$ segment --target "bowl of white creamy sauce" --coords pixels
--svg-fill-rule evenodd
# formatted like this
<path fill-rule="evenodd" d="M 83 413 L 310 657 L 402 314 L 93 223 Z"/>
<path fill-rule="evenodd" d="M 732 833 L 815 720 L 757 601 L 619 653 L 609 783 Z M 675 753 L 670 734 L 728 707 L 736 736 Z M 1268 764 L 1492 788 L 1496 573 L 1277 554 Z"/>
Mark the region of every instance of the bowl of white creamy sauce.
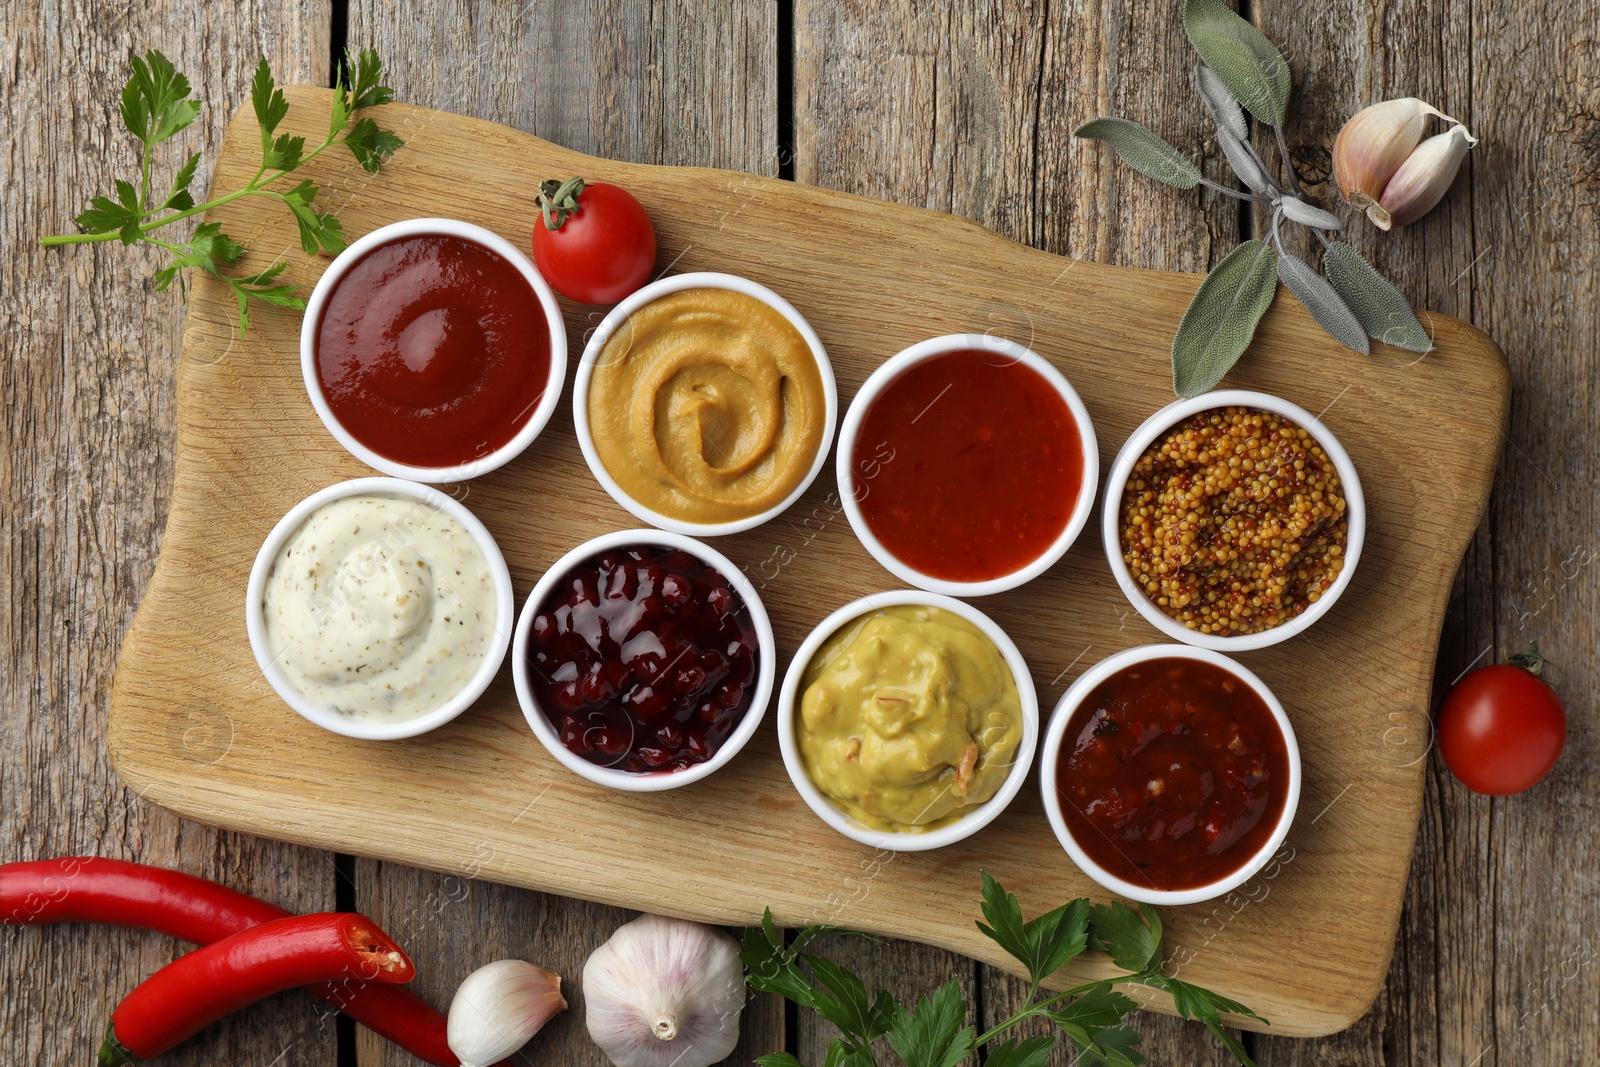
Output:
<path fill-rule="evenodd" d="M 390 478 L 362 478 L 335 484 L 301 501 L 269 533 L 254 563 L 247 594 L 247 626 L 252 649 L 268 683 L 294 710 L 313 723 L 345 736 L 367 739 L 401 739 L 431 730 L 458 716 L 487 688 L 503 661 L 515 622 L 510 574 L 497 544 L 484 526 L 461 503 L 426 485 Z"/>

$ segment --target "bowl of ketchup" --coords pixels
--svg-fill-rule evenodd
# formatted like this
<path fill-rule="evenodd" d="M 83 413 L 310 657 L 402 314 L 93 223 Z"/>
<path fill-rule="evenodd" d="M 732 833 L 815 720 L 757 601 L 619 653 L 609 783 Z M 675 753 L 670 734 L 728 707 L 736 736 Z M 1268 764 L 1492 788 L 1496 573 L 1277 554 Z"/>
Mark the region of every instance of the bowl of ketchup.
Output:
<path fill-rule="evenodd" d="M 1224 654 L 1197 647 L 1168 644 L 1132 648 L 1113 655 L 1086 671 L 1059 700 L 1044 737 L 1041 773 L 1044 808 L 1055 834 L 1074 862 L 1095 882 L 1119 896 L 1156 905 L 1186 905 L 1222 896 L 1261 872 L 1282 846 L 1294 817 L 1301 787 L 1301 766 L 1294 731 L 1280 703 L 1258 676 Z"/>
<path fill-rule="evenodd" d="M 383 226 L 354 242 L 334 259 L 313 290 L 300 332 L 302 369 L 310 401 L 330 433 L 355 457 L 389 476 L 431 483 L 459 482 L 497 469 L 527 448 L 546 424 L 558 403 L 566 368 L 566 331 L 554 294 L 532 264 L 512 243 L 482 227 L 451 219 L 420 218 Z"/>
<path fill-rule="evenodd" d="M 989 335 L 955 334 L 918 342 L 887 360 L 864 382 L 843 420 L 836 462 L 840 499 L 853 530 L 872 556 L 897 578 L 924 590 L 959 597 L 988 595 L 1014 588 L 1038 576 L 1060 559 L 1081 532 L 1095 503 L 1099 453 L 1088 411 L 1067 379 L 1050 361 L 1022 345 Z"/>

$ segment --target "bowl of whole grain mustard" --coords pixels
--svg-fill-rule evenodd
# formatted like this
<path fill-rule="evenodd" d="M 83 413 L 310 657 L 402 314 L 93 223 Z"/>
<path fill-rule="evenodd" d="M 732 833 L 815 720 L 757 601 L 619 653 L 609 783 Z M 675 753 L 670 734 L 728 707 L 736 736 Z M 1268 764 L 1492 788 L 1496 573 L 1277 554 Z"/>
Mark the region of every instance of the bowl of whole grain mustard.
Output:
<path fill-rule="evenodd" d="M 1303 631 L 1327 613 L 1351 580 L 1365 540 L 1365 503 L 1355 465 L 1329 429 L 1307 410 L 1267 393 L 1224 389 L 1174 403 L 1153 414 L 1129 438 L 1116 457 L 1106 483 L 1101 523 L 1107 558 L 1117 582 L 1135 609 L 1164 635 L 1190 645 L 1226 652 L 1265 648 Z"/>

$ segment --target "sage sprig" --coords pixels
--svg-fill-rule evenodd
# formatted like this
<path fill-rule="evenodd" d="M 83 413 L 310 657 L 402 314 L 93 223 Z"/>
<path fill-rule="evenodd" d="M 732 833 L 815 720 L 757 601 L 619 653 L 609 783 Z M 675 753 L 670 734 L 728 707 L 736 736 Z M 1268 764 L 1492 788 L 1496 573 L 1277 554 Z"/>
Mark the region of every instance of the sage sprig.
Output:
<path fill-rule="evenodd" d="M 1311 202 L 1293 170 L 1283 129 L 1292 91 L 1292 75 L 1281 53 L 1258 29 L 1218 0 L 1185 0 L 1182 17 L 1186 34 L 1202 59 L 1195 69 L 1196 88 L 1214 119 L 1218 145 L 1243 189 L 1208 180 L 1191 159 L 1155 133 L 1123 118 L 1095 118 L 1076 129 L 1076 137 L 1105 142 L 1123 161 L 1142 174 L 1184 190 L 1202 186 L 1239 199 L 1271 206 L 1266 239 L 1244 241 L 1217 264 L 1199 287 L 1179 324 L 1171 349 L 1173 388 L 1182 398 L 1212 389 L 1245 352 L 1281 281 L 1335 340 L 1365 355 L 1370 353 L 1368 337 L 1422 354 L 1432 350 L 1432 340 L 1401 293 L 1352 247 L 1327 236 L 1343 229 L 1341 218 Z M 1284 248 L 1284 224 L 1306 227 L 1322 246 L 1323 275 Z M 1256 148 L 1248 130 L 1250 118 L 1272 130 L 1283 175 L 1281 182 Z"/>

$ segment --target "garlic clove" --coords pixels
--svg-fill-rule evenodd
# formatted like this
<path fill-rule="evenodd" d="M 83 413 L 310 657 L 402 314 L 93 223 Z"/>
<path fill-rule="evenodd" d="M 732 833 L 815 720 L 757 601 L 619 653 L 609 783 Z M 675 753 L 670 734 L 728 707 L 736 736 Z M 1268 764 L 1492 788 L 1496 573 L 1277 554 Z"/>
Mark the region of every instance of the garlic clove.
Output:
<path fill-rule="evenodd" d="M 735 940 L 723 930 L 687 921 L 646 915 L 623 926 L 588 958 L 581 978 L 590 1036 L 617 1067 L 708 1067 L 725 1059 L 736 1045 L 745 997 L 743 970 Z"/>
<path fill-rule="evenodd" d="M 1380 198 L 1381 208 L 1388 213 L 1393 225 L 1404 226 L 1416 221 L 1437 205 L 1453 183 L 1465 154 L 1478 141 L 1459 122 L 1446 132 L 1423 141 L 1406 159 L 1387 184 Z"/>
<path fill-rule="evenodd" d="M 559 975 L 521 960 L 495 961 L 473 972 L 461 983 L 450 1006 L 447 1022 L 447 1043 L 464 1067 L 489 1067 L 517 1051 L 555 1015 L 569 1006 L 561 993 Z"/>
<path fill-rule="evenodd" d="M 1421 141 L 1427 116 L 1433 115 L 1455 122 L 1436 108 L 1418 98 L 1408 97 L 1384 101 L 1365 108 L 1349 119 L 1336 137 L 1332 154 L 1334 176 L 1344 198 L 1354 206 L 1365 210 L 1374 224 L 1385 230 L 1390 229 L 1389 213 L 1380 205 L 1380 198 L 1390 180 Z"/>

